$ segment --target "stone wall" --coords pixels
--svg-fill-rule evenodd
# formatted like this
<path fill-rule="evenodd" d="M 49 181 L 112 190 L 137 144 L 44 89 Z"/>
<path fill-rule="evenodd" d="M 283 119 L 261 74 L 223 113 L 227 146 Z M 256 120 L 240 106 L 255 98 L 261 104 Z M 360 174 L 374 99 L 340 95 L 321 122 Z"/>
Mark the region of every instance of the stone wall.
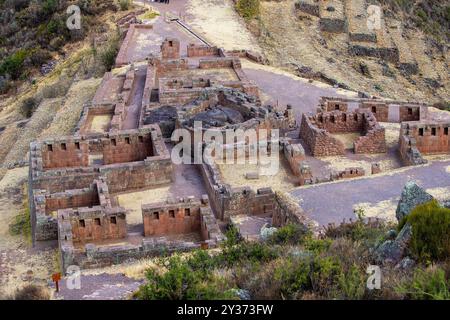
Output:
<path fill-rule="evenodd" d="M 388 122 L 389 108 L 389 107 L 386 103 L 382 102 L 370 101 L 363 101 L 360 107 L 362 109 L 372 112 L 378 122 Z"/>
<path fill-rule="evenodd" d="M 424 154 L 445 154 L 450 153 L 450 139 L 449 137 L 450 123 L 428 122 L 410 122 L 402 124 L 400 136 L 400 147 L 399 147 L 402 158 L 406 165 L 412 165 L 424 163 L 422 156 Z"/>
<path fill-rule="evenodd" d="M 140 244 L 133 243 L 119 244 L 112 246 L 104 246 L 101 242 L 84 244 L 87 240 L 91 241 L 105 239 L 121 239 L 126 237 L 126 224 L 124 211 L 120 208 L 111 208 L 103 211 L 96 208 L 83 208 L 82 216 L 77 212 L 63 210 L 59 211 L 58 235 L 62 269 L 65 273 L 69 265 L 77 265 L 84 269 L 88 268 L 103 267 L 124 262 L 133 259 L 137 259 L 164 254 L 176 251 L 180 252 L 200 248 L 213 248 L 225 239 L 208 205 L 208 199 L 203 197 L 199 208 L 198 221 L 195 231 L 199 233 L 202 239 L 199 243 L 182 240 L 171 240 L 162 236 L 143 237 Z M 84 219 L 84 227 L 80 227 L 80 219 Z M 112 217 L 116 217 L 115 223 L 111 223 Z M 193 200 L 197 205 L 199 200 Z"/>
<path fill-rule="evenodd" d="M 50 209 L 61 209 L 72 204 L 76 206 L 95 204 L 83 189 L 90 188 L 95 179 L 102 177 L 105 186 L 109 186 L 110 191 L 116 193 L 170 183 L 174 179 L 173 168 L 169 153 L 162 139 L 162 135 L 157 125 L 149 125 L 136 130 L 122 131 L 118 133 L 101 134 L 49 140 L 31 143 L 30 154 L 30 210 L 32 218 L 35 237 L 36 240 L 48 240 L 56 238 L 56 221 L 54 217 L 46 215 L 46 199 L 50 199 Z M 63 167 L 69 164 L 63 155 L 67 153 L 69 159 L 74 158 L 84 159 L 84 166 L 72 167 Z M 101 163 L 88 163 L 89 156 L 100 154 Z M 47 161 L 51 168 L 45 168 L 43 158 Z M 52 151 L 49 150 L 48 145 L 52 145 Z M 119 163 L 110 163 L 116 161 L 126 161 Z M 116 146 L 112 146 L 114 138 Z M 99 193 L 100 201 L 103 194 Z M 61 147 L 64 142 L 65 148 Z"/>
<path fill-rule="evenodd" d="M 89 141 L 76 138 L 69 137 L 65 139 L 50 139 L 45 141 L 41 146 L 42 164 L 44 170 L 48 169 L 66 167 L 85 167 L 89 165 Z"/>
<path fill-rule="evenodd" d="M 131 24 L 129 27 L 124 40 L 117 55 L 115 62 L 115 65 L 118 67 L 128 64 L 130 61 L 128 61 L 128 55 L 129 47 L 133 38 L 134 35 L 137 28 L 147 29 L 151 29 L 154 27 L 150 24 L 151 25 L 137 24 Z"/>
<path fill-rule="evenodd" d="M 174 38 L 167 38 L 162 42 L 161 47 L 161 55 L 163 59 L 179 59 L 180 57 L 180 42 L 178 39 Z"/>
<path fill-rule="evenodd" d="M 318 234 L 319 226 L 317 222 L 308 217 L 299 205 L 298 200 L 286 193 L 280 192 L 276 192 L 276 203 L 277 209 L 272 217 L 272 225 L 276 227 L 282 227 L 289 224 L 296 224 L 302 226 L 306 229 L 311 230 L 314 234 Z"/>
<path fill-rule="evenodd" d="M 345 151 L 344 145 L 330 134 L 358 132 L 362 134 L 354 143 L 354 153 L 386 153 L 385 129 L 380 126 L 371 112 L 360 110 L 353 112 L 344 112 L 336 111 L 324 113 L 320 112 L 314 116 L 303 114 L 300 132 L 300 136 L 309 147 L 313 156 L 320 156 L 343 155 Z"/>
<path fill-rule="evenodd" d="M 300 0 L 296 2 L 295 3 L 295 8 L 305 13 L 319 17 L 319 0 Z"/>
<path fill-rule="evenodd" d="M 331 136 L 330 133 L 323 129 L 321 129 L 312 124 L 310 120 L 310 117 L 303 113 L 302 117 L 302 121 L 300 129 L 300 137 L 308 146 L 313 156 L 328 156 L 341 155 L 345 154 L 345 148 L 342 142 Z"/>
<path fill-rule="evenodd" d="M 75 190 L 68 190 L 64 192 L 50 194 L 45 196 L 45 212 L 50 213 L 62 209 L 69 208 L 86 207 L 98 205 L 100 204 L 99 197 L 96 184 L 94 183 L 92 188 L 88 188 Z"/>
<path fill-rule="evenodd" d="M 37 144 L 35 147 L 41 149 L 39 153 L 42 160 L 42 170 L 62 168 L 79 167 L 87 167 L 93 165 L 89 156 L 99 156 L 99 164 L 105 164 L 124 163 L 138 161 L 142 161 L 147 158 L 155 156 L 152 133 L 158 129 L 154 128 L 131 130 L 116 132 L 110 132 L 106 134 L 89 135 L 85 135 L 55 139 L 49 139 Z M 155 138 L 158 138 L 156 133 Z"/>
<path fill-rule="evenodd" d="M 377 112 L 376 117 L 379 122 L 395 122 L 414 121 L 418 121 L 427 117 L 429 105 L 422 103 L 414 103 L 405 101 L 387 100 L 377 99 L 357 98 L 322 97 L 320 101 L 320 106 L 323 111 L 333 111 L 339 107 L 339 111 L 346 111 L 349 104 L 354 104 L 360 109 L 369 109 L 371 112 L 371 106 L 375 106 L 377 110 L 381 107 L 381 112 Z M 399 112 L 399 116 L 398 120 L 394 119 L 389 119 L 389 113 L 395 114 Z M 333 109 L 333 105 L 337 107 Z M 340 105 L 344 106 L 341 109 Z"/>
<path fill-rule="evenodd" d="M 217 47 L 213 47 L 205 45 L 191 44 L 189 44 L 187 48 L 187 56 L 190 57 L 195 57 L 214 56 L 218 56 L 220 55 L 219 50 Z"/>
<path fill-rule="evenodd" d="M 326 112 L 337 111 L 345 112 L 348 111 L 348 103 L 342 101 L 336 100 L 324 100 L 322 101 L 321 102 L 321 106 L 322 110 Z"/>
<path fill-rule="evenodd" d="M 301 174 L 301 165 L 302 163 L 305 159 L 305 152 L 303 146 L 299 143 L 294 144 L 288 141 L 284 143 L 283 148 L 283 153 L 288 162 L 290 167 L 292 171 L 295 176 L 300 176 Z"/>
<path fill-rule="evenodd" d="M 142 211 L 144 226 L 144 236 L 160 236 L 174 234 L 183 234 L 201 231 L 200 230 L 200 209 L 202 205 L 200 201 L 192 197 L 188 197 L 179 201 L 170 201 L 161 203 L 147 204 L 142 206 Z"/>
<path fill-rule="evenodd" d="M 344 7 L 342 1 L 338 0 L 323 0 L 319 2 L 319 11 L 320 17 L 319 26 L 321 31 L 329 32 L 334 33 L 342 33 L 347 31 L 347 27 L 346 20 L 344 12 Z"/>
<path fill-rule="evenodd" d="M 153 146 L 151 134 L 137 134 L 133 131 L 128 135 L 126 131 L 122 131 L 116 134 L 111 133 L 108 138 L 102 138 L 102 146 L 103 162 L 105 165 L 117 163 L 124 163 L 138 161 L 142 161 L 149 157 L 153 157 Z"/>
<path fill-rule="evenodd" d="M 91 207 L 85 207 L 74 209 L 63 209 L 58 212 L 58 217 L 59 221 L 64 220 L 69 220 L 71 225 L 72 239 L 73 243 L 83 243 L 99 241 L 111 239 L 123 239 L 127 236 L 126 214 L 125 209 L 120 207 L 106 208 L 99 206 L 95 206 Z"/>
<path fill-rule="evenodd" d="M 406 121 L 404 122 L 415 121 L 419 121 L 421 118 L 421 110 L 420 106 L 412 105 L 401 105 L 403 106 L 399 106 L 399 114 L 400 120 L 401 122 Z"/>

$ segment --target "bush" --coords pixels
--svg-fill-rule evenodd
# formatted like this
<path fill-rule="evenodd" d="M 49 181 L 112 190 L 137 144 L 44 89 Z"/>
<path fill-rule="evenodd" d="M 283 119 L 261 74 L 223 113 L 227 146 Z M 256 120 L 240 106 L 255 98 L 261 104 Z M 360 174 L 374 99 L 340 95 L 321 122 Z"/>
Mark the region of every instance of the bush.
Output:
<path fill-rule="evenodd" d="M 260 11 L 260 1 L 258 0 L 238 0 L 237 5 L 236 3 L 236 8 L 240 15 L 247 19 L 250 19 L 258 16 Z"/>
<path fill-rule="evenodd" d="M 446 278 L 444 270 L 437 268 L 429 268 L 431 269 L 423 270 L 419 269 L 415 272 L 412 280 L 396 289 L 401 293 L 404 294 L 410 299 L 431 300 L 450 300 L 450 291 L 449 282 Z"/>
<path fill-rule="evenodd" d="M 286 298 L 295 298 L 299 292 L 311 289 L 310 269 L 310 265 L 309 261 L 290 258 L 288 258 L 275 268 L 273 276 L 276 281 L 280 283 L 280 296 Z"/>
<path fill-rule="evenodd" d="M 222 252 L 222 254 L 216 257 L 221 265 L 231 267 L 235 265 L 249 262 L 256 263 L 264 263 L 277 258 L 278 254 L 277 248 L 265 245 L 266 244 L 255 242 L 243 242 L 231 247 L 225 247 Z"/>
<path fill-rule="evenodd" d="M 115 60 L 119 50 L 120 44 L 120 35 L 121 34 L 117 33 L 106 43 L 105 47 L 101 50 L 100 55 L 100 60 L 104 68 L 108 71 L 110 71 L 114 65 L 115 64 Z"/>
<path fill-rule="evenodd" d="M 268 240 L 269 243 L 274 244 L 289 244 L 293 245 L 302 243 L 304 241 L 305 237 L 310 235 L 308 229 L 301 225 L 297 224 L 289 224 L 282 227 L 277 230 Z"/>
<path fill-rule="evenodd" d="M 186 261 L 177 256 L 172 257 L 160 260 L 158 269 L 153 268 L 147 271 L 146 277 L 148 282 L 140 288 L 136 295 L 137 299 L 150 300 L 160 299 L 169 300 L 194 299 L 198 300 L 219 299 L 228 299 L 233 297 L 232 293 L 225 286 L 224 282 L 217 278 L 209 272 L 204 272 L 194 268 Z M 167 269 L 164 273 L 158 272 L 163 268 Z"/>
<path fill-rule="evenodd" d="M 56 0 L 44 0 L 42 4 L 42 12 L 43 16 L 47 17 L 51 15 L 57 10 L 58 6 L 58 1 Z"/>
<path fill-rule="evenodd" d="M 18 79 L 21 75 L 23 71 L 24 63 L 25 60 L 29 55 L 28 51 L 24 49 L 21 49 L 11 55 L 7 58 L 1 63 L 0 64 L 0 75 L 4 76 L 7 75 L 11 76 L 12 79 Z"/>
<path fill-rule="evenodd" d="M 28 208 L 26 208 L 23 213 L 18 214 L 20 215 L 15 216 L 13 220 L 9 225 L 9 232 L 13 235 L 22 235 L 26 237 L 24 238 L 31 239 L 31 218 L 30 213 Z"/>
<path fill-rule="evenodd" d="M 400 224 L 401 228 L 405 223 L 409 223 L 412 227 L 412 236 L 410 248 L 415 257 L 423 261 L 432 260 L 444 260 L 450 257 L 450 209 L 440 207 L 439 203 L 435 200 L 418 206 L 407 216 L 403 220 Z"/>
<path fill-rule="evenodd" d="M 347 272 L 343 272 L 338 275 L 338 289 L 335 294 L 336 298 L 354 300 L 361 299 L 364 297 L 366 286 L 366 275 L 361 271 L 357 265 L 353 265 Z"/>
<path fill-rule="evenodd" d="M 131 4 L 130 0 L 119 0 L 119 4 L 120 10 L 124 11 L 128 10 Z"/>

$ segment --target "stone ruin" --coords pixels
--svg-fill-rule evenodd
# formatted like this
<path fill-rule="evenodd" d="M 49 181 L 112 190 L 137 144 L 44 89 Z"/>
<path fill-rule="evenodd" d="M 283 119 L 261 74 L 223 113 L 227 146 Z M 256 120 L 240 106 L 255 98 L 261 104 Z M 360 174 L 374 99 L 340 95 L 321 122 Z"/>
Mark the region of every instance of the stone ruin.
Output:
<path fill-rule="evenodd" d="M 141 224 L 130 226 L 129 211 L 119 205 L 117 194 L 173 185 L 176 181 L 175 166 L 171 160 L 169 139 L 176 128 L 184 128 L 193 134 L 194 121 L 202 121 L 203 129 L 213 129 L 222 133 L 228 130 L 235 132 L 241 129 L 270 130 L 279 129 L 280 139 L 263 145 L 269 155 L 275 150 L 273 143 L 279 144 L 282 156 L 287 160 L 290 174 L 297 178 L 299 185 L 314 183 L 315 178 L 306 162 L 305 148 L 310 149 L 313 156 L 343 155 L 346 147 L 331 135 L 338 133 L 361 133 L 353 148 L 355 153 L 386 153 L 385 131 L 378 122 L 391 121 L 392 109 L 399 109 L 397 122 L 403 122 L 400 140 L 400 153 L 407 164 L 418 164 L 421 153 L 448 153 L 448 124 L 425 123 L 427 106 L 423 105 L 374 99 L 348 99 L 329 97 L 323 97 L 316 115 L 303 115 L 301 124 L 296 123 L 293 107 L 280 108 L 262 104 L 259 98 L 259 89 L 243 72 L 239 58 L 244 57 L 264 64 L 262 56 L 243 50 L 228 51 L 207 45 L 189 44 L 183 55 L 177 38 L 167 38 L 162 42 L 159 53 L 152 54 L 145 65 L 134 65 L 129 59 L 128 49 L 133 33 L 151 26 L 139 26 L 132 24 L 133 16 L 123 20 L 124 25 L 131 23 L 116 61 L 116 70 L 106 73 L 91 103 L 85 106 L 73 136 L 32 142 L 30 149 L 30 175 L 28 191 L 34 241 L 58 240 L 63 270 L 73 264 L 86 268 L 103 266 L 167 252 L 216 247 L 223 239 L 223 225 L 240 219 L 258 221 L 279 227 L 289 223 L 296 223 L 315 228 L 314 224 L 292 200 L 268 187 L 253 189 L 247 185 L 236 187 L 227 184 L 218 167 L 216 155 L 212 153 L 210 161 L 195 165 L 201 177 L 207 194 L 200 196 L 171 197 L 163 201 L 143 203 L 141 207 Z M 363 168 L 353 167 L 333 174 L 332 180 L 359 177 L 365 173 Z M 238 143 L 222 146 L 235 157 Z M 328 11 L 330 23 L 338 19 L 321 4 L 316 12 Z M 134 97 L 143 85 L 142 103 L 137 104 Z M 308 7 L 315 14 L 315 1 L 303 1 Z M 248 180 L 258 179 L 259 172 L 246 174 Z M 374 175 L 381 170 L 379 164 L 373 164 L 371 170 Z"/>
<path fill-rule="evenodd" d="M 427 162 L 421 155 L 434 154 L 450 154 L 450 140 L 449 136 L 450 122 L 412 121 L 414 122 L 406 122 L 402 124 L 401 129 L 399 147 L 401 156 L 405 165 L 419 165 Z"/>
<path fill-rule="evenodd" d="M 346 112 L 336 111 L 319 113 L 314 116 L 303 114 L 300 132 L 300 136 L 310 149 L 313 156 L 324 156 L 345 155 L 345 145 L 331 134 L 339 133 L 347 133 L 356 132 L 362 134 L 354 143 L 353 149 L 355 153 L 382 153 L 386 152 L 385 130 L 377 122 L 372 112 L 363 110 L 358 110 L 354 112 Z"/>

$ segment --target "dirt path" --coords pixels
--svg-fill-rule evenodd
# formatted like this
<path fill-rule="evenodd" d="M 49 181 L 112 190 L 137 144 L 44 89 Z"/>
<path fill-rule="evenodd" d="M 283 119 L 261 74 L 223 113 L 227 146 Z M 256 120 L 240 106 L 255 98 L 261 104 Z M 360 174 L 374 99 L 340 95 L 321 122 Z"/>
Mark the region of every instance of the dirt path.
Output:
<path fill-rule="evenodd" d="M 9 233 L 9 224 L 13 221 L 14 217 L 23 211 L 22 186 L 27 179 L 28 175 L 28 167 L 24 167 L 8 170 L 0 182 L 0 298 L 11 295 L 17 289 L 28 283 L 33 283 L 42 285 L 46 285 L 51 273 L 55 271 L 56 263 L 56 251 L 53 247 L 39 248 L 31 248 L 31 244 L 26 241 L 23 236 L 14 236 Z"/>
<path fill-rule="evenodd" d="M 98 275 L 82 275 L 80 279 L 80 289 L 68 289 L 71 287 L 66 284 L 67 279 L 62 279 L 60 287 L 60 292 L 54 295 L 56 299 L 73 300 L 119 300 L 128 299 L 139 287 L 144 281 L 138 281 L 127 277 L 121 274 L 109 274 L 103 273 Z"/>
<path fill-rule="evenodd" d="M 300 78 L 278 68 L 261 65 L 247 61 L 243 61 L 243 67 L 247 76 L 257 84 L 262 92 L 263 102 L 284 107 L 288 104 L 292 105 L 298 122 L 301 120 L 301 115 L 306 112 L 314 112 L 316 109 L 322 96 L 356 97 L 357 93 L 340 89 L 336 89 L 331 86 L 318 82 L 309 83 L 307 79 Z"/>
<path fill-rule="evenodd" d="M 395 214 L 395 209 L 403 187 L 407 181 L 411 180 L 415 181 L 424 188 L 433 190 L 437 192 L 450 186 L 450 172 L 447 170 L 450 165 L 450 160 L 444 161 L 437 161 L 427 165 L 403 168 L 386 174 L 378 175 L 366 178 L 314 185 L 309 187 L 297 188 L 290 193 L 298 199 L 301 206 L 311 218 L 315 220 L 321 225 L 326 225 L 330 223 L 340 224 L 344 219 L 356 219 L 353 210 L 359 204 L 364 207 L 378 209 L 377 212 L 392 219 Z M 375 216 L 376 214 L 370 213 L 371 216 Z"/>

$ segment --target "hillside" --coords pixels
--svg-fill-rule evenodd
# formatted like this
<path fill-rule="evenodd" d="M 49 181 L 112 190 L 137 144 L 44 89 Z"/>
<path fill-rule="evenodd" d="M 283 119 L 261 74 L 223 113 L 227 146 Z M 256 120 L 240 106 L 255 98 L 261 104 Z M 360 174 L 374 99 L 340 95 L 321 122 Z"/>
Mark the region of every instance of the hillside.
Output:
<path fill-rule="evenodd" d="M 67 44 L 81 41 L 98 30 L 102 26 L 95 24 L 96 19 L 109 12 L 117 12 L 118 8 L 113 1 L 97 0 L 20 0 L 16 1 L 2 0 L 0 6 L 0 94 L 15 93 L 23 81 L 34 81 L 35 77 L 49 72 L 58 60 L 65 56 L 64 48 Z M 70 5 L 76 5 L 80 8 L 82 17 L 81 29 L 69 30 L 66 26 L 66 21 L 69 16 L 66 11 Z"/>
<path fill-rule="evenodd" d="M 331 0 L 327 1 L 303 0 L 262 1 L 236 1 L 236 8 L 246 20 L 248 28 L 258 40 L 260 46 L 271 65 L 285 69 L 300 76 L 320 80 L 341 87 L 359 91 L 369 95 L 374 95 L 389 98 L 424 101 L 429 103 L 448 102 L 450 95 L 450 87 L 448 73 L 449 56 L 448 51 L 449 9 L 448 2 L 432 1 L 383 0 L 379 1 L 351 0 Z M 371 4 L 380 5 L 382 12 L 378 27 L 370 31 L 367 26 L 368 8 Z M 252 6 L 259 6 L 259 10 L 247 10 Z"/>

